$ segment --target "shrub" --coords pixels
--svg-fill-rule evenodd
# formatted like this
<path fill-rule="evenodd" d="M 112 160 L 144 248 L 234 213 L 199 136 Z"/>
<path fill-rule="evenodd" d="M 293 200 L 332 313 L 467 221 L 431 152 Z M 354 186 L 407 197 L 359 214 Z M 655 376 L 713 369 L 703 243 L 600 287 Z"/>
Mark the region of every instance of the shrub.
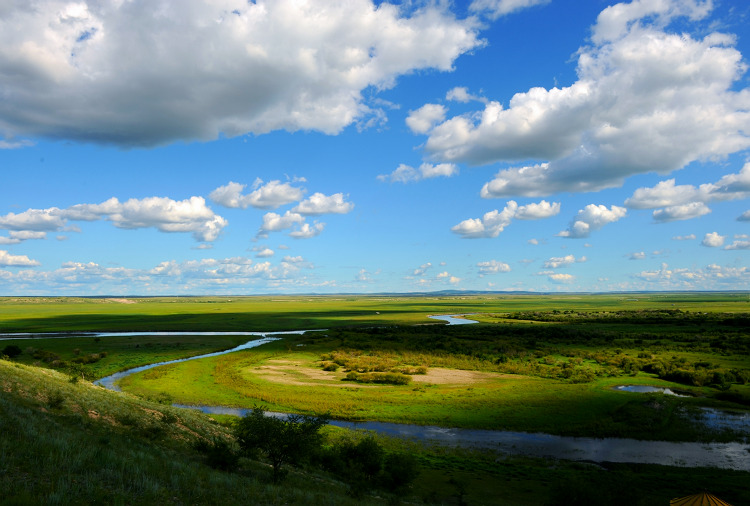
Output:
<path fill-rule="evenodd" d="M 263 409 L 257 406 L 252 411 L 237 422 L 234 429 L 241 451 L 251 455 L 258 451 L 267 457 L 271 462 L 273 473 L 273 481 L 278 482 L 285 476 L 286 472 L 282 467 L 286 464 L 296 465 L 318 451 L 321 445 L 322 437 L 319 432 L 329 419 L 328 415 L 319 417 L 295 415 L 290 415 L 285 419 L 265 415 Z"/>
<path fill-rule="evenodd" d="M 214 437 L 212 440 L 200 439 L 195 443 L 194 448 L 202 454 L 203 454 L 206 464 L 213 468 L 225 471 L 230 471 L 236 468 L 240 458 L 226 440 Z"/>
<path fill-rule="evenodd" d="M 0 353 L 0 355 L 4 355 L 12 359 L 16 357 L 22 353 L 22 352 L 21 348 L 16 345 L 8 345 L 3 348 L 2 353 Z"/>

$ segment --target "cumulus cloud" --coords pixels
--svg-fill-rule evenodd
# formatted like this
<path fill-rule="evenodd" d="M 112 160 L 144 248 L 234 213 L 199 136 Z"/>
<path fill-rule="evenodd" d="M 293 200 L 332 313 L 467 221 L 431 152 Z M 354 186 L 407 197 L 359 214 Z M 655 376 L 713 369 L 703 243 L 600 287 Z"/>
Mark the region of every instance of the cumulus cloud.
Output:
<path fill-rule="evenodd" d="M 328 196 L 318 192 L 300 203 L 292 209 L 292 212 L 307 216 L 310 215 L 335 214 L 344 214 L 348 213 L 354 208 L 354 204 L 350 202 L 346 202 L 343 193 L 338 193 Z"/>
<path fill-rule="evenodd" d="M 0 228 L 13 231 L 53 231 L 61 229 L 66 224 L 66 219 L 60 209 L 56 208 L 50 208 L 48 209 L 31 209 L 17 214 L 12 212 L 0 217 Z"/>
<path fill-rule="evenodd" d="M 447 109 L 443 106 L 439 104 L 427 104 L 414 111 L 410 111 L 405 121 L 407 125 L 414 134 L 426 134 L 437 124 L 444 120 Z"/>
<path fill-rule="evenodd" d="M 195 196 L 181 201 L 177 201 L 164 197 L 150 197 L 142 199 L 130 199 L 121 203 L 116 197 L 99 204 L 78 204 L 66 209 L 53 208 L 43 209 L 31 209 L 19 214 L 10 213 L 0 217 L 0 229 L 11 230 L 8 240 L 19 242 L 23 240 L 44 238 L 42 233 L 49 231 L 59 231 L 64 229 L 69 221 L 93 221 L 105 219 L 111 222 L 118 228 L 133 229 L 153 227 L 163 232 L 191 232 L 196 240 L 207 242 L 216 240 L 224 227 L 228 224 L 227 220 L 213 212 L 206 204 L 204 198 Z"/>
<path fill-rule="evenodd" d="M 470 6 L 470 10 L 483 13 L 492 19 L 496 19 L 514 12 L 537 5 L 549 4 L 550 0 L 473 0 Z"/>
<path fill-rule="evenodd" d="M 304 223 L 305 219 L 302 215 L 288 211 L 287 211 L 282 215 L 272 212 L 266 213 L 263 217 L 263 222 L 260 228 L 259 234 L 266 234 L 269 232 L 275 232 L 290 228 L 296 224 Z"/>
<path fill-rule="evenodd" d="M 166 293 L 173 294 L 177 286 L 182 293 L 192 294 L 203 290 L 212 293 L 237 293 L 238 289 L 262 283 L 265 288 L 282 288 L 291 284 L 306 285 L 308 281 L 302 270 L 311 270 L 313 265 L 299 257 L 285 257 L 277 266 L 268 261 L 257 262 L 245 257 L 211 258 L 179 262 L 172 260 L 164 261 L 151 268 L 137 269 L 118 267 L 106 267 L 93 262 L 66 262 L 56 269 L 46 271 L 38 269 L 0 270 L 0 287 L 4 284 L 28 292 L 37 291 L 43 293 L 55 290 L 61 293 L 80 293 L 82 289 L 92 293 Z"/>
<path fill-rule="evenodd" d="M 510 224 L 515 213 L 518 207 L 516 201 L 509 201 L 502 211 L 495 210 L 485 213 L 481 219 L 476 218 L 465 220 L 451 228 L 451 231 L 459 235 L 463 238 L 485 238 L 496 237 Z"/>
<path fill-rule="evenodd" d="M 325 225 L 324 223 L 316 223 L 312 225 L 308 223 L 303 223 L 300 227 L 290 232 L 289 236 L 296 239 L 306 239 L 318 236 L 324 229 Z"/>
<path fill-rule="evenodd" d="M 6 144 L 17 145 L 20 138 L 37 136 L 125 146 L 152 146 L 179 140 L 210 140 L 222 135 L 260 134 L 276 130 L 316 130 L 333 135 L 349 125 L 383 113 L 363 97 L 363 90 L 392 88 L 398 76 L 422 69 L 451 70 L 456 57 L 480 45 L 475 19 L 458 20 L 441 2 L 413 7 L 361 0 L 335 3 L 227 0 L 219 3 L 202 0 L 135 2 L 37 0 L 32 6 L 22 2 L 5 7 L 0 23 L 0 68 L 8 69 L 0 78 L 5 99 L 0 107 L 0 128 Z"/>
<path fill-rule="evenodd" d="M 662 289 L 723 289 L 734 286 L 747 286 L 750 281 L 750 269 L 746 267 L 723 267 L 716 264 L 711 264 L 702 269 L 672 268 L 664 262 L 658 270 L 640 272 L 634 276 L 640 280 L 648 282 Z"/>
<path fill-rule="evenodd" d="M 642 251 L 640 252 L 629 253 L 628 258 L 631 260 L 639 260 L 647 258 L 645 252 Z"/>
<path fill-rule="evenodd" d="M 656 222 L 667 222 L 691 219 L 705 215 L 710 213 L 711 211 L 703 202 L 694 202 L 684 205 L 672 206 L 659 210 L 653 212 L 653 217 Z"/>
<path fill-rule="evenodd" d="M 555 269 L 569 266 L 577 262 L 582 263 L 587 261 L 587 257 L 584 256 L 578 259 L 576 259 L 574 255 L 567 255 L 563 257 L 553 257 L 547 260 L 543 265 L 544 268 Z"/>
<path fill-rule="evenodd" d="M 548 273 L 547 276 L 550 281 L 557 283 L 570 283 L 575 280 L 575 276 L 570 274 L 562 273 Z"/>
<path fill-rule="evenodd" d="M 276 253 L 271 249 L 266 247 L 266 248 L 261 249 L 256 253 L 256 257 L 261 258 L 267 258 L 271 257 Z"/>
<path fill-rule="evenodd" d="M 585 238 L 589 236 L 591 232 L 598 230 L 607 224 L 616 222 L 627 214 L 626 208 L 612 205 L 610 209 L 603 205 L 588 204 L 584 209 L 580 210 L 567 230 L 561 232 L 557 235 L 561 237 L 578 238 Z"/>
<path fill-rule="evenodd" d="M 229 183 L 216 189 L 209 194 L 209 198 L 216 203 L 225 207 L 245 209 L 250 206 L 261 209 L 275 209 L 283 205 L 300 200 L 304 194 L 304 188 L 295 187 L 288 183 L 282 183 L 276 179 L 265 184 L 260 180 L 256 180 L 251 193 L 245 195 L 241 194 L 246 185 L 234 182 Z"/>
<path fill-rule="evenodd" d="M 750 210 L 749 210 L 747 211 L 746 211 L 736 219 L 739 221 L 750 221 Z"/>
<path fill-rule="evenodd" d="M 724 247 L 725 250 L 746 250 L 750 249 L 750 236 L 744 234 L 734 235 L 734 240 L 731 244 Z"/>
<path fill-rule="evenodd" d="M 734 88 L 747 68 L 731 34 L 710 33 L 701 38 L 668 31 L 671 22 L 682 16 L 697 20 L 707 13 L 711 2 L 702 2 L 694 9 L 681 8 L 690 1 L 665 0 L 658 2 L 636 2 L 614 6 L 603 12 L 593 30 L 592 44 L 579 49 L 577 69 L 578 80 L 568 87 L 547 89 L 535 88 L 514 95 L 506 107 L 497 101 L 490 101 L 480 113 L 452 117 L 432 127 L 424 148 L 435 160 L 476 164 L 530 160 L 535 163 L 502 169 L 482 189 L 482 197 L 541 196 L 561 192 L 595 191 L 620 185 L 628 176 L 648 172 L 669 173 L 693 161 L 720 158 L 750 147 L 750 116 L 747 112 L 748 91 Z"/>
<path fill-rule="evenodd" d="M 726 236 L 721 236 L 716 232 L 712 232 L 706 234 L 703 239 L 701 245 L 709 247 L 721 247 L 724 243 Z"/>
<path fill-rule="evenodd" d="M 559 214 L 560 204 L 543 201 L 520 206 L 513 200 L 507 202 L 502 211 L 494 210 L 487 213 L 481 218 L 468 219 L 451 228 L 453 232 L 465 238 L 477 238 L 496 237 L 516 218 L 523 220 L 534 220 L 547 218 Z"/>
<path fill-rule="evenodd" d="M 506 263 L 495 260 L 489 260 L 491 261 L 480 262 L 476 264 L 479 269 L 480 277 L 484 275 L 510 272 L 511 270 L 510 266 Z"/>
<path fill-rule="evenodd" d="M 557 202 L 550 203 L 543 199 L 540 203 L 533 203 L 519 207 L 515 215 L 515 218 L 523 220 L 532 220 L 548 218 L 559 214 L 561 204 Z"/>
<path fill-rule="evenodd" d="M 7 244 L 5 245 L 18 244 L 27 240 L 41 239 L 45 239 L 47 233 L 44 231 L 34 231 L 22 230 L 18 231 L 14 230 L 10 230 L 7 237 L 0 236 L 0 244 Z"/>
<path fill-rule="evenodd" d="M 655 221 L 660 222 L 690 219 L 708 214 L 710 210 L 706 204 L 716 201 L 720 201 L 750 198 L 750 163 L 746 163 L 739 173 L 726 175 L 714 183 L 708 183 L 697 186 L 691 185 L 676 185 L 674 179 L 665 180 L 650 188 L 639 188 L 625 202 L 626 207 L 634 209 L 647 209 L 664 208 L 653 213 Z"/>
<path fill-rule="evenodd" d="M 461 280 L 462 279 L 452 275 L 449 272 L 445 271 L 440 273 L 435 277 L 439 280 L 446 281 L 449 283 L 454 285 L 460 283 Z"/>
<path fill-rule="evenodd" d="M 446 100 L 459 102 L 460 103 L 467 103 L 473 101 L 477 101 L 485 103 L 488 101 L 484 97 L 476 95 L 469 93 L 468 88 L 464 87 L 455 87 L 447 92 L 446 96 Z M 441 122 L 444 118 L 440 118 Z"/>
<path fill-rule="evenodd" d="M 414 182 L 437 177 L 449 177 L 458 174 L 458 167 L 454 164 L 440 164 L 434 165 L 427 163 L 423 163 L 417 168 L 402 164 L 390 174 L 380 175 L 376 178 L 381 181 L 401 182 L 402 183 Z"/>
<path fill-rule="evenodd" d="M 11 254 L 6 250 L 0 250 L 0 266 L 6 266 L 23 267 L 36 266 L 40 265 L 40 262 L 30 259 L 25 255 L 15 255 Z"/>

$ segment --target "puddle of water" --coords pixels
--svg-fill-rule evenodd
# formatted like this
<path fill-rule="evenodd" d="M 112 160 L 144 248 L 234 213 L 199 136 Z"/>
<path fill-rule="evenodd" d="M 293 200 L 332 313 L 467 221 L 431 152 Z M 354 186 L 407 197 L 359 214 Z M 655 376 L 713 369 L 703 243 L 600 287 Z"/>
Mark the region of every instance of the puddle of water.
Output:
<path fill-rule="evenodd" d="M 464 318 L 459 318 L 467 315 L 460 315 L 456 314 L 454 315 L 435 315 L 427 316 L 430 318 L 445 321 L 450 325 L 473 324 L 479 322 Z"/>
<path fill-rule="evenodd" d="M 728 430 L 740 432 L 744 432 L 750 436 L 750 413 L 741 413 L 727 412 L 712 408 L 701 408 L 701 417 L 696 421 L 714 430 Z"/>

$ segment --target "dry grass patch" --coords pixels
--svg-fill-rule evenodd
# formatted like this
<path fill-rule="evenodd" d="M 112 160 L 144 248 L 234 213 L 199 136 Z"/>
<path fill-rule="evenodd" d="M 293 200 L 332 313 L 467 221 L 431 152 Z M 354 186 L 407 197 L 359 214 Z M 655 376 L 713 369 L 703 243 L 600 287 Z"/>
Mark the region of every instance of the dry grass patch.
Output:
<path fill-rule="evenodd" d="M 411 376 L 413 383 L 440 384 L 467 385 L 471 385 L 490 382 L 502 379 L 518 378 L 518 376 L 506 374 L 465 370 L 437 368 L 429 368 L 426 374 Z"/>
<path fill-rule="evenodd" d="M 345 373 L 325 371 L 315 366 L 310 366 L 308 361 L 298 360 L 269 359 L 260 366 L 254 367 L 251 373 L 269 381 L 286 385 L 311 386 L 347 387 L 364 388 L 372 388 L 372 385 L 361 385 L 350 382 L 342 382 Z"/>
<path fill-rule="evenodd" d="M 259 366 L 255 367 L 249 372 L 271 382 L 288 385 L 307 386 L 318 386 L 368 388 L 377 388 L 376 385 L 361 384 L 349 381 L 342 381 L 347 373 L 336 371 L 326 371 L 308 361 L 288 359 L 269 359 Z M 516 379 L 520 376 L 497 373 L 441 368 L 430 368 L 425 374 L 411 375 L 412 383 L 424 384 L 467 386 L 496 381 L 502 379 Z"/>

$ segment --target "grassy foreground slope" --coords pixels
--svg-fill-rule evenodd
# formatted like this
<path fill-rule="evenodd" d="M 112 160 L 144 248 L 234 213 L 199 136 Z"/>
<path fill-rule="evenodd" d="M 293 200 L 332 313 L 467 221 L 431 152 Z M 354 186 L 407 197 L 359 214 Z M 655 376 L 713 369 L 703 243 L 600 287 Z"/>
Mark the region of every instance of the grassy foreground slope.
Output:
<path fill-rule="evenodd" d="M 0 502 L 4 505 L 51 504 L 129 504 L 247 504 L 294 505 L 317 504 L 336 505 L 375 504 L 506 505 L 515 506 L 593 504 L 652 506 L 667 504 L 669 499 L 707 489 L 736 505 L 750 503 L 750 473 L 711 469 L 691 469 L 645 465 L 608 464 L 604 465 L 498 456 L 492 453 L 430 448 L 391 439 L 379 439 L 386 449 L 412 452 L 419 461 L 421 473 L 411 488 L 397 498 L 381 494 L 350 497 L 346 486 L 334 477 L 310 467 L 293 470 L 281 485 L 271 484 L 267 464 L 243 458 L 234 473 L 209 468 L 193 444 L 200 439 L 221 438 L 234 445 L 230 429 L 201 414 L 145 401 L 125 394 L 106 391 L 81 381 L 74 383 L 60 372 L 0 360 Z M 361 436 L 331 428 L 325 433 L 328 440 Z"/>

